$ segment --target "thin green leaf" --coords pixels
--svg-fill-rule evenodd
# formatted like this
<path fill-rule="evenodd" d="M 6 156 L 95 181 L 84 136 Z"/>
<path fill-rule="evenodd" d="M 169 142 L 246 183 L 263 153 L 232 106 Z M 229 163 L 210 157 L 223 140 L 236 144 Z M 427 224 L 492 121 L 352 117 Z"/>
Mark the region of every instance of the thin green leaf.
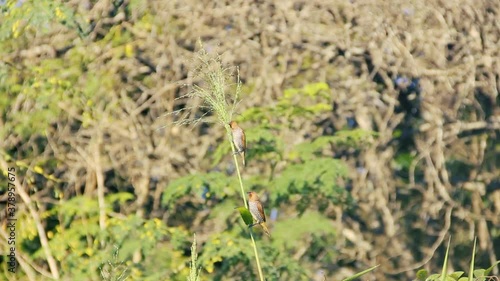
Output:
<path fill-rule="evenodd" d="M 500 265 L 500 260 L 498 261 L 497 261 L 490 267 L 484 271 L 485 276 L 486 275 L 490 275 L 490 273 L 499 263 Z"/>
<path fill-rule="evenodd" d="M 464 273 L 464 271 L 457 271 L 455 272 L 454 272 L 448 275 L 448 277 L 449 277 L 453 280 L 458 280 Z"/>
<path fill-rule="evenodd" d="M 251 214 L 247 208 L 243 207 L 240 207 L 236 208 L 239 212 L 246 225 L 249 225 L 253 223 L 253 218 Z"/>
<path fill-rule="evenodd" d="M 475 237 L 474 240 L 474 242 L 472 256 L 468 278 L 469 281 L 473 281 L 474 262 L 475 258 L 476 244 L 477 237 Z"/>
<path fill-rule="evenodd" d="M 451 238 L 450 236 L 448 243 L 445 256 L 444 262 L 441 275 L 441 281 L 446 281 L 447 264 L 448 262 L 449 247 L 450 247 Z"/>
<path fill-rule="evenodd" d="M 343 280 L 344 281 L 350 281 L 355 279 L 371 271 L 380 266 L 381 265 L 377 265 L 375 266 L 374 266 L 370 268 L 356 274 Z"/>
<path fill-rule="evenodd" d="M 416 276 L 417 278 L 417 280 L 423 281 L 427 280 L 426 279 L 429 275 L 428 271 L 425 269 L 421 269 L 417 272 Z"/>

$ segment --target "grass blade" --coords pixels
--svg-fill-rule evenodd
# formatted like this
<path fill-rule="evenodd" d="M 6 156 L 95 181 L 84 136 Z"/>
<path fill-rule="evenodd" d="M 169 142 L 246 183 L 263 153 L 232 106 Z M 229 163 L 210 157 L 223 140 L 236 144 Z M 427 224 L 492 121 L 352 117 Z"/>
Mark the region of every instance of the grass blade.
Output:
<path fill-rule="evenodd" d="M 469 281 L 473 281 L 473 279 L 474 263 L 475 259 L 476 243 L 477 237 L 475 237 L 474 242 L 473 248 L 472 257 L 470 265 L 469 273 L 468 278 Z"/>
<path fill-rule="evenodd" d="M 343 280 L 341 281 L 350 281 L 355 279 L 371 271 L 380 266 L 381 265 L 377 265 L 375 266 L 374 266 L 365 270 L 354 275 Z"/>
<path fill-rule="evenodd" d="M 449 251 L 451 239 L 451 237 L 450 236 L 448 242 L 445 256 L 444 261 L 444 262 L 441 275 L 441 281 L 446 281 L 447 266 Z"/>

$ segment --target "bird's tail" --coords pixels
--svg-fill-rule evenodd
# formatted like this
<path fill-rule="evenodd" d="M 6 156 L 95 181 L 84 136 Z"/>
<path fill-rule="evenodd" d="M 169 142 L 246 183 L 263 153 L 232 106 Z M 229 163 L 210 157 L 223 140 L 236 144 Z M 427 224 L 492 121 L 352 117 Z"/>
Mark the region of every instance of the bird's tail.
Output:
<path fill-rule="evenodd" d="M 271 237 L 270 232 L 265 222 L 261 222 L 260 225 L 263 229 L 267 236 L 268 235 L 270 237 Z"/>

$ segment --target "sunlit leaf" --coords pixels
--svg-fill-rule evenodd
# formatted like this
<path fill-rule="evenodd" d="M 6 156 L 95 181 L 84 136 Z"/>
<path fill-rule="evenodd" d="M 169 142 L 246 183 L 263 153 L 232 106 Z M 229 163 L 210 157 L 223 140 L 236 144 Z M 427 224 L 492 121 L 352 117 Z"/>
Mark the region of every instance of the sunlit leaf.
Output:
<path fill-rule="evenodd" d="M 239 211 L 240 215 L 247 226 L 253 223 L 253 218 L 251 214 L 247 208 L 245 207 L 237 207 L 239 208 L 235 208 Z"/>

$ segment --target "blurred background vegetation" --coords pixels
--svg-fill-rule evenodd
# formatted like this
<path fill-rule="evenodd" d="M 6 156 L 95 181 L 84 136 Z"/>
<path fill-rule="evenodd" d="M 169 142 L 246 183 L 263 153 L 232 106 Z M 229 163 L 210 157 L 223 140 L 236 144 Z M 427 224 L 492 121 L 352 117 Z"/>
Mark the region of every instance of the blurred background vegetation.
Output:
<path fill-rule="evenodd" d="M 193 74 L 199 38 L 209 54 L 221 53 L 222 62 L 240 75 L 242 95 L 235 118 L 246 131 L 249 149 L 243 179 L 247 190 L 257 191 L 264 202 L 273 238 L 269 239 L 256 230 L 264 274 L 270 280 L 338 280 L 377 264 L 381 266 L 361 280 L 412 280 L 421 267 L 436 273 L 441 269 L 447 236 L 452 236 L 449 258 L 451 270 L 468 269 L 475 235 L 478 239 L 476 266 L 486 268 L 500 259 L 500 144 L 497 140 L 500 132 L 500 7 L 497 1 L 400 1 L 341 1 L 249 1 L 85 0 L 81 1 L 0 0 L 0 166 L 2 173 L 0 200 L 3 210 L 6 200 L 7 167 L 17 168 L 17 274 L 7 273 L 5 212 L 1 212 L 0 280 L 186 280 L 190 276 L 191 246 L 195 232 L 201 280 L 257 280 L 257 273 L 246 227 L 234 208 L 242 205 L 235 169 L 224 130 L 200 100 L 184 97 L 199 80 Z M 202 116 L 206 122 L 184 126 L 174 125 L 181 120 L 196 120 Z"/>

